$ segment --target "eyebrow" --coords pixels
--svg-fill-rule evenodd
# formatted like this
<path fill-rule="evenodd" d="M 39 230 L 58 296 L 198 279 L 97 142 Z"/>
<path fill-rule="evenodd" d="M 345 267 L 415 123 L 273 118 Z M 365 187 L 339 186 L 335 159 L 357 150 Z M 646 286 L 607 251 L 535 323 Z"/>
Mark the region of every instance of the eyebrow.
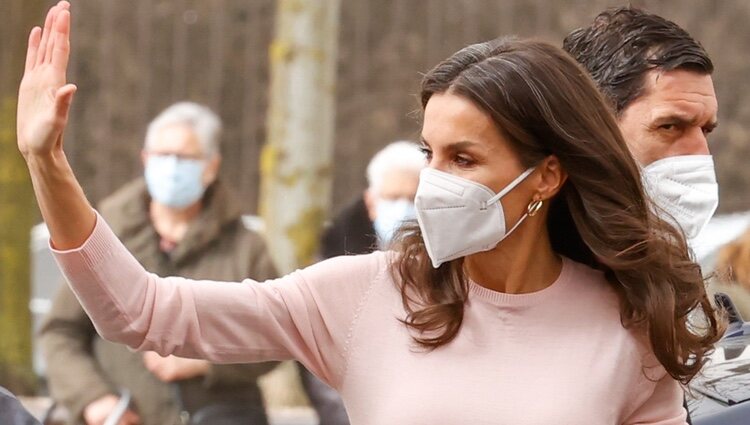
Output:
<path fill-rule="evenodd" d="M 458 150 L 479 146 L 479 143 L 474 142 L 466 140 L 456 142 L 452 143 L 447 146 L 446 149 L 455 151 Z M 430 145 L 424 137 L 420 135 L 420 142 L 430 148 Z"/>
<path fill-rule="evenodd" d="M 659 116 L 653 120 L 654 123 L 675 122 L 680 125 L 697 125 L 699 122 L 699 118 L 690 114 L 673 112 L 662 116 Z M 713 120 L 702 126 L 703 127 L 712 130 L 718 127 L 718 121 L 715 117 Z"/>

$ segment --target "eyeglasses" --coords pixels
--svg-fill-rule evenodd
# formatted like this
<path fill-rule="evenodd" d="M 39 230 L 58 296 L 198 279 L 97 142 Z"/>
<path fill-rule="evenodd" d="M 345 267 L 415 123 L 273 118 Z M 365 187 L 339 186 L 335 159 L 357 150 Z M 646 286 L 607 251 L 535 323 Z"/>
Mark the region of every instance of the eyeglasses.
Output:
<path fill-rule="evenodd" d="M 207 159 L 207 155 L 195 154 L 182 154 L 178 153 L 158 152 L 146 152 L 147 155 L 150 156 L 162 158 L 174 157 L 180 160 L 188 160 L 201 161 Z"/>

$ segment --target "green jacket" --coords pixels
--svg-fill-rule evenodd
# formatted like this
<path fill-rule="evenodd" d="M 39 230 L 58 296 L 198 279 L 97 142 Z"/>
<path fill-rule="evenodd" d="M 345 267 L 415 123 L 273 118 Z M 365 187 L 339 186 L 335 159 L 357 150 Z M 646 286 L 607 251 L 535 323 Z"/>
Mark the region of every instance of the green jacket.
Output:
<path fill-rule="evenodd" d="M 137 179 L 101 202 L 99 211 L 126 247 L 147 270 L 161 276 L 177 276 L 225 281 L 239 281 L 247 277 L 260 281 L 278 277 L 262 238 L 243 226 L 239 209 L 225 188 L 218 181 L 205 192 L 203 210 L 189 228 L 183 241 L 168 255 L 159 250 L 159 237 L 151 223 L 148 210 L 150 199 L 143 179 Z M 161 382 L 144 367 L 141 353 L 134 353 L 125 346 L 105 341 L 98 336 L 92 324 L 67 285 L 63 285 L 39 334 L 47 365 L 47 375 L 52 396 L 68 410 L 73 424 L 81 423 L 83 409 L 91 402 L 109 393 L 117 393 L 118 388 L 128 388 L 133 396 L 135 409 L 140 415 L 144 425 L 166 425 L 179 423 L 179 409 L 175 386 Z M 213 365 L 206 376 L 179 382 L 180 403 L 191 414 L 201 407 L 219 401 L 236 400 L 246 405 L 262 406 L 261 394 L 256 382 L 259 376 L 271 370 L 277 363 L 230 365 Z"/>

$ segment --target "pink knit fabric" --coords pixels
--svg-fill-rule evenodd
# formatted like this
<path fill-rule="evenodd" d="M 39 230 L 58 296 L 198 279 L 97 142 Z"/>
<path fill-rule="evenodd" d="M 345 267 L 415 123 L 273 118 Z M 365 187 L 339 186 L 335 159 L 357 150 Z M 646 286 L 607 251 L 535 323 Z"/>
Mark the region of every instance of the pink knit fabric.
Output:
<path fill-rule="evenodd" d="M 146 272 L 119 242 L 100 216 L 95 229 L 81 248 L 55 253 L 62 270 L 102 336 L 134 348 L 187 357 L 201 357 L 216 362 L 247 362 L 294 358 L 341 392 L 353 425 L 380 425 L 493 424 L 524 425 L 685 424 L 681 387 L 659 366 L 644 342 L 621 325 L 617 297 L 600 273 L 566 258 L 558 280 L 543 291 L 522 295 L 502 294 L 472 283 L 461 331 L 452 342 L 428 353 L 414 345 L 407 328 L 398 319 L 405 317 L 400 295 L 388 271 L 388 253 L 334 258 L 273 281 L 230 283 L 192 281 L 175 277 L 163 278 Z"/>

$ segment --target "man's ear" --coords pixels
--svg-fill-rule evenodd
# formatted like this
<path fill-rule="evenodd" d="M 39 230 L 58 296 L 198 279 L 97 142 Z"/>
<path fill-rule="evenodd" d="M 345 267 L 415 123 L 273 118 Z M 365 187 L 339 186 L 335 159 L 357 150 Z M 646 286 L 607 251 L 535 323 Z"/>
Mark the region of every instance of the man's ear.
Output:
<path fill-rule="evenodd" d="M 566 171 L 563 168 L 558 158 L 554 155 L 550 155 L 542 161 L 540 165 L 536 168 L 539 170 L 540 176 L 539 182 L 537 188 L 537 192 L 541 198 L 541 200 L 547 200 L 553 197 L 559 192 L 566 181 L 568 176 Z"/>
<path fill-rule="evenodd" d="M 219 172 L 222 159 L 220 155 L 216 155 L 207 160 L 207 164 L 203 174 L 203 181 L 204 187 L 207 187 L 215 181 L 218 177 Z"/>
<path fill-rule="evenodd" d="M 377 202 L 376 196 L 372 190 L 368 188 L 365 190 L 363 195 L 365 204 L 367 209 L 370 220 L 374 222 L 376 215 L 376 200 Z"/>

